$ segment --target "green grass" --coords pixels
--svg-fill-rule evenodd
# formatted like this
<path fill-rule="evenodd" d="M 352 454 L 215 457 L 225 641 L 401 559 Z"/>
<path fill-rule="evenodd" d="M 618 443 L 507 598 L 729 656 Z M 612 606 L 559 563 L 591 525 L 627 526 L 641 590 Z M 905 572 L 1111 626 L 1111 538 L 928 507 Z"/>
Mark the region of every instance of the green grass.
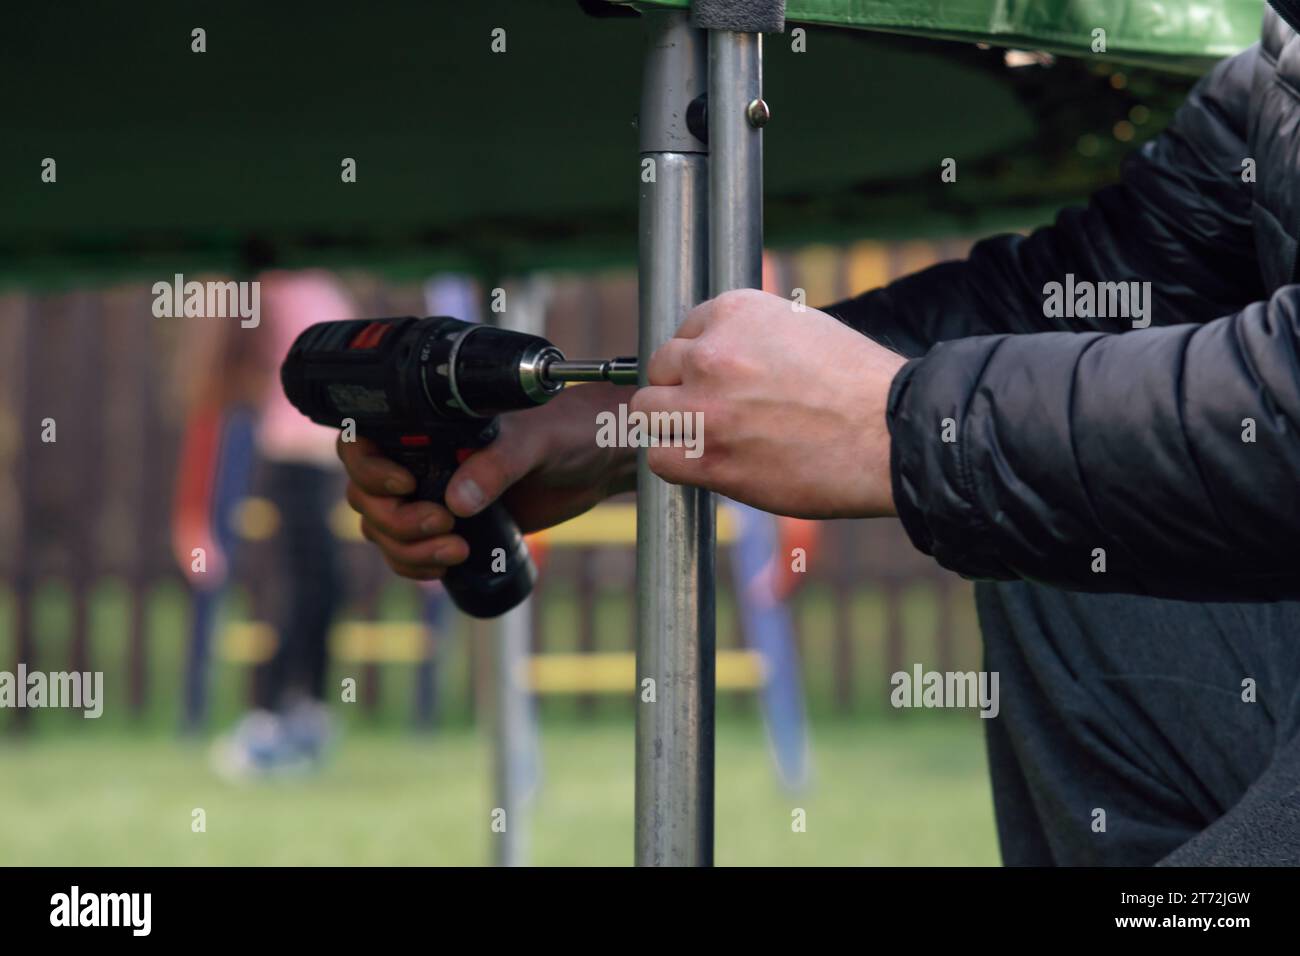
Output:
<path fill-rule="evenodd" d="M 208 768 L 206 747 L 104 728 L 0 741 L 0 863 L 12 865 L 221 865 L 484 864 L 491 856 L 489 753 L 485 736 L 464 728 L 422 737 L 354 730 L 343 738 L 333 760 L 319 775 L 258 785 L 232 785 L 219 781 Z M 789 795 L 775 782 L 761 729 L 753 721 L 734 719 L 719 723 L 717 745 L 716 857 L 721 865 L 994 865 L 998 862 L 979 721 L 963 715 L 919 715 L 867 722 L 817 722 L 813 731 L 815 782 L 806 794 Z M 602 720 L 586 725 L 551 720 L 543 727 L 544 781 L 527 821 L 530 862 L 547 865 L 622 865 L 631 859 L 633 778 L 631 722 Z M 792 810 L 806 810 L 807 832 L 791 832 Z M 193 809 L 206 812 L 206 833 L 191 832 Z"/>
<path fill-rule="evenodd" d="M 102 578 L 90 594 L 90 655 L 93 669 L 105 671 L 105 707 L 100 723 L 123 732 L 145 730 L 167 733 L 177 726 L 181 711 L 181 677 L 189 631 L 188 597 L 174 580 L 151 589 L 148 601 L 147 699 L 142 713 L 131 714 L 127 702 L 130 594 L 121 580 Z M 836 706 L 832 690 L 840 664 L 834 653 L 836 599 L 827 587 L 812 585 L 802 590 L 793 604 L 799 632 L 800 669 L 809 713 L 816 719 L 874 719 L 891 716 L 885 648 L 885 601 L 881 590 L 864 586 L 850 600 L 853 651 L 849 669 L 855 690 L 846 710 Z M 34 599 L 35 668 L 67 668 L 72 644 L 72 595 L 65 583 L 52 579 L 41 582 Z M 475 705 L 471 691 L 474 638 L 464 618 L 442 642 L 442 720 L 465 728 L 474 722 Z M 407 664 L 380 664 L 375 670 L 381 684 L 376 707 L 349 719 L 370 729 L 402 730 L 410 725 L 414 706 L 414 674 Z M 937 607 L 932 589 L 920 584 L 902 594 L 903 661 L 939 667 L 935 636 Z M 547 583 L 542 608 L 546 652 L 577 651 L 579 603 L 575 590 L 562 577 Z M 628 591 L 607 589 L 595 601 L 595 637 L 598 651 L 631 650 L 632 608 Z M 218 657 L 212 661 L 212 726 L 222 726 L 236 719 L 248 704 L 249 669 Z M 968 585 L 962 584 L 951 622 L 955 669 L 968 670 L 980 667 L 980 644 Z M 416 614 L 416 592 L 408 582 L 392 581 L 381 594 L 379 619 L 405 622 Z M 13 594 L 0 585 L 0 668 L 11 669 L 16 659 Z M 734 602 L 725 586 L 718 591 L 718 645 L 723 648 L 739 647 Z M 717 706 L 720 717 L 754 718 L 758 707 L 751 693 L 720 693 Z M 543 717 L 557 720 L 582 714 L 576 698 L 560 696 L 540 701 Z M 631 700 L 608 696 L 595 699 L 592 716 L 618 720 L 632 713 Z M 40 733 L 79 732 L 79 714 L 40 714 Z M 223 616 L 229 621 L 247 618 L 249 601 L 237 588 L 227 598 Z M 343 676 L 359 677 L 358 667 L 335 663 L 330 682 L 333 688 Z M 14 712 L 0 709 L 0 736 L 15 720 Z"/>
<path fill-rule="evenodd" d="M 129 594 L 121 583 L 105 578 L 91 596 L 91 656 L 106 675 L 104 717 L 85 722 L 76 711 L 34 713 L 28 734 L 11 734 L 16 713 L 0 710 L 0 864 L 131 865 L 246 864 L 481 864 L 491 859 L 490 754 L 484 734 L 475 729 L 474 658 L 482 648 L 461 621 L 443 651 L 442 731 L 424 737 L 410 733 L 415 675 L 407 664 L 380 664 L 381 690 L 376 708 L 334 706 L 345 730 L 336 756 L 318 776 L 257 786 L 226 785 L 211 774 L 206 744 L 182 744 L 171 737 L 180 715 L 180 677 L 188 629 L 186 596 L 173 584 L 154 589 L 149 602 L 149 696 L 143 712 L 132 716 L 127 706 Z M 776 784 L 752 693 L 718 695 L 716 846 L 720 865 L 991 864 L 998 863 L 980 725 L 970 714 L 897 712 L 888 707 L 884 601 L 879 590 L 863 589 L 851 603 L 855 694 L 847 713 L 837 713 L 831 694 L 838 663 L 833 653 L 834 598 L 826 588 L 808 587 L 798 597 L 801 669 L 812 725 L 814 783 L 806 794 L 789 795 Z M 632 701 L 599 697 L 587 721 L 571 696 L 542 700 L 544 781 L 527 821 L 529 860 L 546 865 L 625 864 L 631 860 L 633 787 Z M 51 580 L 40 587 L 34 607 L 38 667 L 61 668 L 70 656 L 72 615 L 66 586 Z M 933 593 L 913 588 L 903 596 L 904 660 L 935 666 Z M 212 663 L 212 727 L 228 728 L 248 704 L 249 671 L 220 658 Z M 575 650 L 579 607 L 573 588 L 556 579 L 543 605 L 547 651 Z M 626 592 L 604 592 L 596 602 L 596 644 L 602 650 L 628 649 L 631 611 Z M 966 599 L 953 620 L 957 668 L 979 666 L 973 616 Z M 398 583 L 384 590 L 380 618 L 405 621 L 414 614 L 414 589 Z M 0 669 L 14 660 L 11 595 L 0 587 Z M 719 645 L 737 646 L 735 609 L 725 588 L 719 594 Z M 225 611 L 233 619 L 247 614 L 246 598 L 235 592 Z M 207 833 L 191 833 L 191 811 L 206 811 Z M 791 832 L 794 809 L 806 810 L 807 832 Z M 336 663 L 330 686 L 360 670 Z"/>

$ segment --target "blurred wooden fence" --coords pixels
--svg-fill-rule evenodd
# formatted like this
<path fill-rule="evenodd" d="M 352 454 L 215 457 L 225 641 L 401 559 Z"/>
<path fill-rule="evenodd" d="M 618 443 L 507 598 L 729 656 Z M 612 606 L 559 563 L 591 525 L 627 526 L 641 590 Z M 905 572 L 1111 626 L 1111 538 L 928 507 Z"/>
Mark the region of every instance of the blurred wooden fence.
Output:
<path fill-rule="evenodd" d="M 180 682 L 180 674 L 150 672 L 149 596 L 160 582 L 180 580 L 171 558 L 168 523 L 182 418 L 178 351 L 190 323 L 225 319 L 155 319 L 148 283 L 107 289 L 0 294 L 0 599 L 8 592 L 10 649 L 0 668 L 103 670 L 126 684 L 125 703 L 132 714 L 143 712 L 159 682 Z M 808 567 L 809 589 L 830 595 L 831 619 L 800 623 L 824 633 L 814 648 L 804 640 L 804 677 L 827 688 L 835 709 L 853 710 L 865 695 L 884 699 L 881 685 L 862 686 L 862 656 L 874 655 L 872 670 L 887 674 L 908 667 L 906 597 L 920 587 L 932 609 L 927 667 L 978 666 L 968 588 L 912 550 L 897 522 L 830 522 Z M 555 277 L 547 334 L 571 354 L 629 354 L 635 351 L 635 278 L 623 272 L 583 279 Z M 849 250 L 826 248 L 774 259 L 776 289 L 804 288 L 811 304 L 825 303 L 962 251 L 965 246 L 863 244 Z M 623 592 L 628 607 L 622 645 L 631 648 L 634 619 L 632 554 L 626 548 L 586 547 L 553 551 L 545 581 L 570 583 L 577 608 L 574 635 L 548 633 L 546 605 L 554 588 L 544 583 L 537 604 L 536 652 L 565 646 L 588 652 L 598 647 L 596 605 L 602 593 Z M 123 659 L 107 660 L 92 647 L 91 593 L 105 576 L 123 583 L 129 596 L 129 624 Z M 377 618 L 382 593 L 394 580 L 367 545 L 346 543 L 349 619 Z M 70 601 L 71 637 L 59 659 L 51 658 L 33 616 L 34 596 L 40 583 L 61 580 Z M 424 309 L 418 286 L 384 286 L 367 277 L 347 276 L 360 310 L 369 314 L 418 314 Z M 270 548 L 254 544 L 245 549 L 237 574 L 255 617 L 265 608 L 277 578 Z M 382 668 L 374 662 L 363 666 L 360 703 L 373 708 L 382 696 Z M 868 584 L 878 596 L 884 620 L 864 623 L 854 604 Z M 470 681 L 485 687 L 482 652 L 473 651 Z M 719 570 L 720 593 L 730 590 L 725 551 Z M 719 635 L 720 646 L 740 646 L 735 630 Z M 591 712 L 595 699 L 587 693 L 578 700 L 579 712 Z M 30 711 L 16 711 L 14 724 L 30 718 Z M 56 440 L 42 441 L 52 421 Z"/>

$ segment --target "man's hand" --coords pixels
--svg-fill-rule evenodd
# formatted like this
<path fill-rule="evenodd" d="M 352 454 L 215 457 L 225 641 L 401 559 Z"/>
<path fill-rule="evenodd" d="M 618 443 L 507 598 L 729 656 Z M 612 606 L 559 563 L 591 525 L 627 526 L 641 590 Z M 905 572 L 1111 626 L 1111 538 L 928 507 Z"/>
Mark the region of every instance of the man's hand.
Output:
<path fill-rule="evenodd" d="M 392 569 L 401 575 L 420 580 L 439 579 L 449 567 L 465 560 L 469 552 L 465 540 L 452 532 L 454 516 L 470 517 L 500 496 L 524 532 L 548 527 L 585 512 L 609 495 L 635 488 L 635 450 L 596 446 L 596 414 L 630 399 L 632 388 L 596 384 L 569 388 L 544 407 L 501 415 L 499 437 L 460 466 L 448 485 L 447 506 L 402 500 L 415 486 L 411 473 L 379 454 L 374 444 L 363 439 L 338 443 L 338 452 L 350 478 L 346 500 L 362 517 L 362 534 L 378 546 Z"/>
<path fill-rule="evenodd" d="M 634 394 L 632 411 L 702 413 L 704 454 L 690 459 L 682 447 L 650 447 L 648 453 L 650 469 L 669 482 L 701 486 L 769 512 L 805 518 L 868 517 L 895 514 L 890 481 L 890 442 L 885 413 L 890 384 L 905 360 L 818 310 L 794 311 L 791 301 L 752 289 L 726 293 L 691 310 L 676 335 L 651 356 L 647 371 L 649 385 Z"/>

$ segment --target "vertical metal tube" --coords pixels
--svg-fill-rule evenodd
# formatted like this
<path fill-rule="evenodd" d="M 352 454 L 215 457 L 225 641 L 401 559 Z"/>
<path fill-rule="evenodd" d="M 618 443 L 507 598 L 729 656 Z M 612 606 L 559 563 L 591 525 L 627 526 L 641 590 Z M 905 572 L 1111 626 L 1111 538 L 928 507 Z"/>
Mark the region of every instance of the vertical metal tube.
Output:
<path fill-rule="evenodd" d="M 494 786 L 495 808 L 504 812 L 505 830 L 493 833 L 493 863 L 507 868 L 526 864 L 528 823 L 526 814 L 529 768 L 534 731 L 532 726 L 529 695 L 522 682 L 528 658 L 531 632 L 531 597 L 502 616 L 495 624 L 495 652 Z"/>
<path fill-rule="evenodd" d="M 735 288 L 762 288 L 763 215 L 762 129 L 768 111 L 762 99 L 762 34 L 710 31 L 708 37 L 708 119 L 710 150 L 710 215 L 710 296 L 715 296 Z"/>
<path fill-rule="evenodd" d="M 494 622 L 495 714 L 493 729 L 493 783 L 495 806 L 505 813 L 505 830 L 493 833 L 493 864 L 510 868 L 528 863 L 528 807 L 540 768 L 539 742 L 532 697 L 525 681 L 532 641 L 532 596 Z M 544 280 L 536 279 L 512 285 L 508 292 L 508 306 L 499 324 L 506 329 L 542 335 L 550 289 Z"/>
<path fill-rule="evenodd" d="M 700 489 L 667 485 L 648 470 L 644 450 L 640 453 L 637 508 L 638 608 L 635 830 L 635 860 L 638 865 L 711 865 L 713 849 L 714 695 L 715 687 L 714 520 L 711 496 Z M 648 15 L 651 33 L 645 68 L 639 127 L 641 140 L 640 199 L 640 355 L 647 357 L 673 334 L 688 310 L 705 297 L 707 289 L 707 147 L 687 129 L 688 105 L 704 91 L 706 65 L 704 32 L 692 29 L 684 12 Z"/>

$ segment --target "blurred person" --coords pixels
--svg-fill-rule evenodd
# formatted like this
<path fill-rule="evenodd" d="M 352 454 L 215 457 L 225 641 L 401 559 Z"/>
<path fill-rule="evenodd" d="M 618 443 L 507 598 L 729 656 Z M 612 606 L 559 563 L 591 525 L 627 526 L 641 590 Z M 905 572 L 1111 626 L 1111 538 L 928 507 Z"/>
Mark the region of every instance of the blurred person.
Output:
<path fill-rule="evenodd" d="M 261 317 L 256 329 L 242 329 L 238 322 L 204 319 L 207 324 L 223 325 L 228 338 L 248 341 L 247 382 L 240 396 L 251 401 L 254 443 L 258 462 L 256 488 L 272 503 L 279 519 L 274 548 L 285 586 L 272 615 L 278 642 L 255 684 L 255 708 L 214 745 L 214 765 L 226 776 L 249 776 L 310 767 L 321 759 L 334 733 L 325 702 L 329 632 L 339 606 L 343 582 L 339 565 L 339 545 L 329 525 L 329 515 L 341 492 L 341 480 L 333 448 L 333 432 L 305 420 L 287 401 L 277 379 L 279 366 L 295 338 L 312 323 L 353 318 L 355 308 L 339 282 L 324 270 L 289 271 L 270 269 L 271 253 L 265 245 L 254 239 L 244 250 L 249 274 L 260 286 Z M 203 462 L 187 457 L 179 472 L 191 488 L 205 484 Z M 183 538 L 196 532 L 193 517 L 178 524 L 178 558 L 188 553 Z M 227 539 L 212 531 L 222 580 L 228 559 Z M 217 363 L 195 366 L 213 378 L 224 379 L 231 369 Z M 204 441 L 186 441 L 197 460 Z M 202 436 L 204 421 L 215 413 L 208 409 L 193 431 Z M 177 498 L 192 501 L 201 497 L 192 491 Z"/>
<path fill-rule="evenodd" d="M 813 552 L 818 526 L 813 522 L 776 516 L 731 500 L 721 503 L 731 514 L 737 528 L 729 557 L 743 643 L 762 657 L 765 677 L 757 691 L 772 759 L 781 784 L 796 792 L 808 786 L 812 772 L 807 729 L 807 719 L 794 615 L 788 600 L 807 576 L 793 569 L 796 547 L 806 556 Z"/>
<path fill-rule="evenodd" d="M 256 456 L 254 445 L 257 404 L 264 389 L 255 340 L 235 323 L 201 321 L 189 323 L 178 353 L 179 391 L 186 412 L 176 476 L 171 525 L 173 554 L 191 592 L 191 623 L 185 661 L 182 731 L 190 735 L 201 731 L 207 722 L 212 643 L 238 540 L 235 524 L 237 507 L 250 491 Z"/>
<path fill-rule="evenodd" d="M 736 527 L 730 562 L 743 642 L 762 657 L 765 675 L 758 694 L 772 759 L 781 783 L 793 792 L 807 787 L 812 775 L 806 711 L 795 620 L 788 601 L 804 579 L 803 568 L 796 570 L 793 556 L 802 552 L 804 565 L 815 548 L 820 527 L 817 523 L 768 513 L 733 500 L 721 503 L 732 514 Z M 770 292 L 788 286 L 780 257 L 766 251 L 763 256 L 762 287 Z"/>
<path fill-rule="evenodd" d="M 595 384 L 567 390 L 546 406 L 503 416 L 498 440 L 465 462 L 449 484 L 446 507 L 401 501 L 414 479 L 364 442 L 338 446 L 350 476 L 348 498 L 392 568 L 409 577 L 433 580 L 467 556 L 452 523 L 500 497 L 526 531 L 556 524 L 635 484 L 635 451 L 594 442 L 596 415 L 625 403 L 635 411 L 701 412 L 708 424 L 707 452 L 693 459 L 669 444 L 647 449 L 649 467 L 667 481 L 705 487 L 766 511 L 802 517 L 899 517 L 916 548 L 974 580 L 988 670 L 1001 673 L 1001 710 L 985 727 L 1002 858 L 1008 865 L 1297 864 L 1300 856 L 1300 573 L 1292 546 L 1300 531 L 1300 311 L 1297 149 L 1300 1 L 1271 0 L 1260 43 L 1220 64 L 1197 84 L 1167 130 L 1128 157 L 1121 180 L 1029 236 L 1004 235 L 979 242 L 966 260 L 943 263 L 822 311 L 794 312 L 789 301 L 751 289 L 724 294 L 691 310 L 674 338 L 649 357 L 644 390 Z M 1050 286 L 1076 279 L 1095 284 L 1150 283 L 1149 307 L 1139 322 L 1046 305 Z"/>

